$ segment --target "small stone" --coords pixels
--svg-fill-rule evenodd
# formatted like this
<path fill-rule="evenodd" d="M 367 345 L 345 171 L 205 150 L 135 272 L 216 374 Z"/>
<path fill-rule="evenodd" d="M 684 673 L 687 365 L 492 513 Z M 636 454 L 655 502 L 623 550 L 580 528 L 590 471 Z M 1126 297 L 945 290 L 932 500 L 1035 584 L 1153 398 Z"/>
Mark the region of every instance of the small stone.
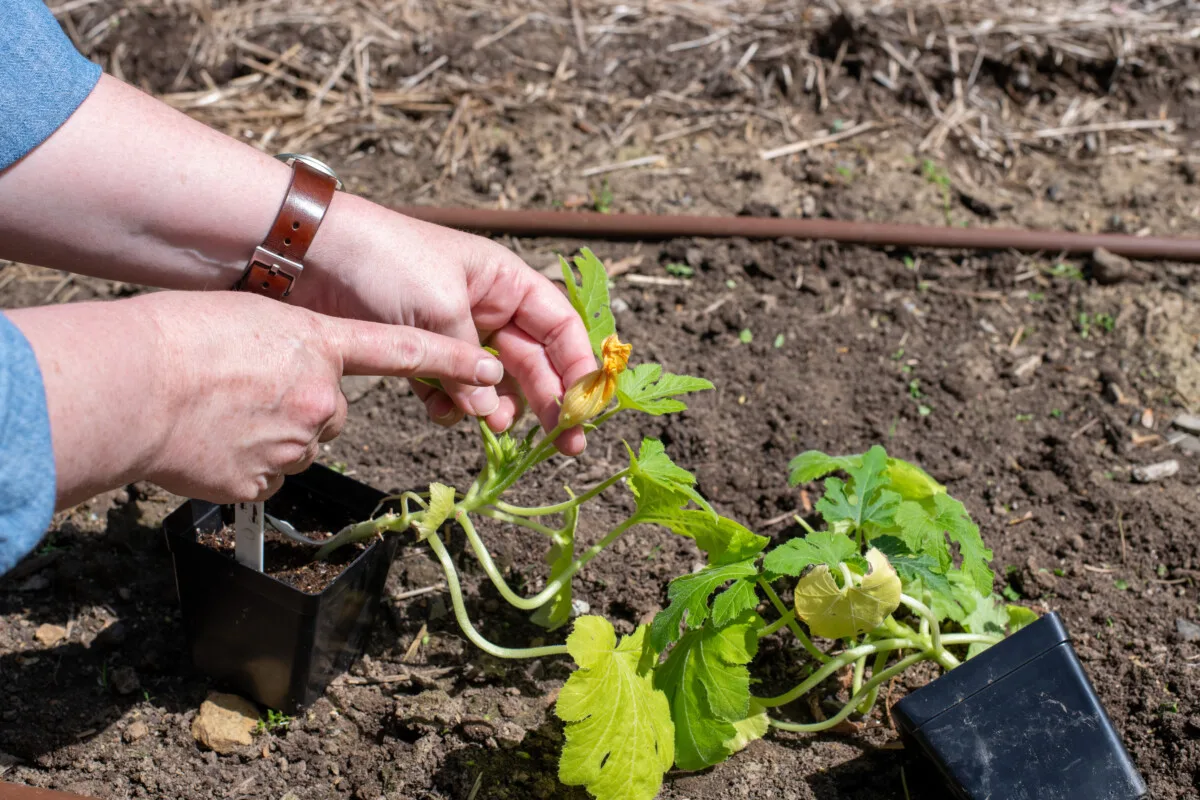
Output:
<path fill-rule="evenodd" d="M 144 721 L 138 720 L 132 723 L 125 731 L 123 735 L 124 740 L 128 743 L 133 743 L 143 738 L 150 733 L 147 725 Z"/>
<path fill-rule="evenodd" d="M 1172 425 L 1183 430 L 1193 434 L 1200 435 L 1200 416 L 1183 413 L 1179 415 L 1173 420 Z"/>
<path fill-rule="evenodd" d="M 117 593 L 119 598 L 126 601 L 130 600 L 132 596 L 132 591 L 127 587 L 122 586 L 117 589 Z"/>
<path fill-rule="evenodd" d="M 629 310 L 629 306 L 628 302 L 621 298 L 613 298 L 610 303 L 610 310 L 615 314 L 619 314 Z"/>
<path fill-rule="evenodd" d="M 1176 618 L 1176 628 L 1177 632 L 1185 642 L 1200 642 L 1200 625 L 1182 618 Z"/>
<path fill-rule="evenodd" d="M 251 744 L 252 740 L 251 734 L 258 724 L 258 709 L 249 701 L 236 695 L 212 691 L 201 706 L 191 728 L 192 735 L 200 744 L 218 753 L 226 754 L 235 751 L 238 747 Z"/>
<path fill-rule="evenodd" d="M 1140 279 L 1140 275 L 1130 260 L 1115 254 L 1103 248 L 1097 248 L 1092 252 L 1091 271 L 1092 277 L 1099 283 L 1103 285 L 1111 285 L 1127 281 L 1135 281 Z"/>
<path fill-rule="evenodd" d="M 575 597 L 571 602 L 571 617 L 577 617 L 590 613 L 590 604 L 586 601 Z"/>
<path fill-rule="evenodd" d="M 1189 435 L 1183 435 L 1174 444 L 1180 451 L 1189 456 L 1200 457 L 1200 437 Z"/>
<path fill-rule="evenodd" d="M 34 638 L 41 644 L 46 647 L 52 647 L 67 638 L 67 631 L 65 627 L 46 623 L 39 626 L 34 634 Z"/>
<path fill-rule="evenodd" d="M 123 695 L 131 694 L 140 688 L 140 680 L 136 672 L 133 667 L 123 666 L 113 670 L 109 679 L 112 687 L 118 694 Z"/>
<path fill-rule="evenodd" d="M 1165 479 L 1176 475 L 1179 471 L 1179 462 L 1174 459 L 1152 464 L 1135 467 L 1132 471 L 1132 476 L 1135 481 L 1141 483 L 1149 483 Z"/>
<path fill-rule="evenodd" d="M 1152 409 L 1148 408 L 1144 408 L 1140 416 L 1140 423 L 1143 428 L 1148 429 L 1154 429 L 1155 417 Z"/>
<path fill-rule="evenodd" d="M 809 218 L 817 217 L 817 206 L 815 198 L 810 195 L 806 195 L 802 198 L 801 205 L 802 216 Z"/>
<path fill-rule="evenodd" d="M 515 723 L 507 721 L 501 721 L 494 729 L 494 737 L 497 743 L 502 747 L 508 749 L 514 748 L 518 746 L 523 742 L 526 733 L 525 729 Z"/>

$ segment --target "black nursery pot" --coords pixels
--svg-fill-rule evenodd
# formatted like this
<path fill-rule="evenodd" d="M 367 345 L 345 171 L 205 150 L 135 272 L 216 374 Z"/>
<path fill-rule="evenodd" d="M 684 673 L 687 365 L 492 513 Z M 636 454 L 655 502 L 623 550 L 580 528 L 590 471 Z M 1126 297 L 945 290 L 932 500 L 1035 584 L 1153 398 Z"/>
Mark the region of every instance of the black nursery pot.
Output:
<path fill-rule="evenodd" d="M 1052 612 L 898 702 L 892 710 L 907 746 L 931 761 L 954 797 L 969 800 L 1000 798 L 1007 800 L 1137 800 L 1148 791 L 1081 667 L 1060 617 Z"/>
<path fill-rule="evenodd" d="M 331 678 L 345 670 L 361 654 L 377 614 L 388 571 L 398 544 L 398 537 L 387 537 L 372 544 L 320 593 L 310 594 L 237 563 L 231 556 L 197 543 L 199 534 L 218 531 L 232 520 L 232 508 L 192 499 L 168 516 L 163 524 L 172 558 L 188 646 L 195 669 L 268 707 L 292 714 L 320 697 Z M 384 493 L 316 464 L 301 474 L 288 477 L 280 491 L 265 504 L 269 514 L 273 507 L 294 509 L 334 531 L 352 522 L 367 519 L 382 498 Z"/>

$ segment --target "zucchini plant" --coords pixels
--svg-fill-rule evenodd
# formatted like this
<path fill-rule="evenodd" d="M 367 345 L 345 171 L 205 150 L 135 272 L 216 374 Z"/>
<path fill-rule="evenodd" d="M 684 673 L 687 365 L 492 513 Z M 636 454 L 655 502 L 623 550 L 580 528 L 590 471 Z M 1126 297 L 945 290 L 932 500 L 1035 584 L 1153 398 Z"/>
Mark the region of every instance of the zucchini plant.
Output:
<path fill-rule="evenodd" d="M 319 557 L 350 541 L 411 529 L 432 548 L 444 571 L 457 622 L 469 640 L 496 658 L 569 656 L 577 667 L 561 690 L 554 709 L 566 728 L 558 776 L 564 784 L 584 786 L 597 800 L 648 800 L 656 796 L 668 769 L 697 770 L 719 763 L 774 728 L 815 733 L 871 712 L 883 683 L 923 660 L 950 669 L 1035 618 L 1028 609 L 1004 605 L 992 591 L 991 555 L 964 506 L 924 471 L 875 447 L 862 454 L 835 457 L 810 450 L 790 462 L 791 485 L 823 480 L 824 493 L 814 508 L 824 525 L 817 531 L 802 516 L 795 519 L 805 534 L 768 549 L 771 540 L 716 512 L 697 490 L 695 476 L 673 462 L 658 439 L 646 438 L 635 448 L 627 445 L 628 465 L 587 490 L 546 506 L 525 507 L 503 499 L 524 474 L 553 455 L 555 438 L 577 424 L 592 432 L 616 414 L 631 411 L 657 416 L 685 410 L 681 396 L 713 387 L 704 379 L 667 373 L 657 363 L 627 367 L 632 347 L 617 339 L 603 264 L 586 249 L 572 263 L 562 262 L 569 297 L 584 321 L 602 366 L 566 391 L 557 428 L 540 436 L 536 427 L 523 436 L 496 434 L 479 424 L 485 459 L 479 476 L 464 490 L 433 482 L 426 492 L 397 495 L 398 509 L 345 528 L 321 547 Z M 526 648 L 503 647 L 486 640 L 469 620 L 456 567 L 441 537 L 442 526 L 457 524 L 489 579 L 504 599 L 552 631 L 570 622 L 572 576 L 610 545 L 638 525 L 659 525 L 690 539 L 708 556 L 705 568 L 670 581 L 666 606 L 652 621 L 621 639 L 603 616 L 579 616 L 564 643 Z M 518 526 L 546 542 L 549 574 L 545 589 L 528 597 L 510 588 L 475 525 L 481 516 Z M 751 671 L 761 640 L 775 635 L 795 638 L 797 684 L 778 695 L 756 695 Z M 585 550 L 576 546 L 576 530 L 583 505 L 620 484 L 633 494 L 635 510 Z M 798 723 L 788 710 L 831 678 L 844 674 L 850 689 L 841 710 L 824 719 Z"/>

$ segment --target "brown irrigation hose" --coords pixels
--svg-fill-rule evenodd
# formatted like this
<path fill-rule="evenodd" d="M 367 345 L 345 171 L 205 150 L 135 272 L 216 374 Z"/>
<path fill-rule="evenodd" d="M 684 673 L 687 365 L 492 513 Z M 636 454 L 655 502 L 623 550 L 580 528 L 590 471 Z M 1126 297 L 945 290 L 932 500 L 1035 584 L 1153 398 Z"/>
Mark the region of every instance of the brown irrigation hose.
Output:
<path fill-rule="evenodd" d="M 970 249 L 1082 254 L 1100 247 L 1129 258 L 1200 262 L 1200 239 L 1077 233 L 1059 231 L 994 228 L 965 228 L 813 219 L 623 214 L 405 206 L 395 209 L 406 215 L 445 226 L 480 232 L 521 236 L 555 236 L 585 239 L 624 239 L 659 240 L 680 237 L 721 237 L 822 239 L 857 244 L 906 247 Z"/>

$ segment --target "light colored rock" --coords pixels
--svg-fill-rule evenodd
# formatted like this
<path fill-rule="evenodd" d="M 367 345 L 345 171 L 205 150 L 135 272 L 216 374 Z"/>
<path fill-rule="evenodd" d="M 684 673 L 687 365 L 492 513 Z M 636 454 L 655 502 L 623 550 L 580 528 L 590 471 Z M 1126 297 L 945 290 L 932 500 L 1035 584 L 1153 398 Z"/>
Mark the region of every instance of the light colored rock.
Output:
<path fill-rule="evenodd" d="M 1175 446 L 1182 452 L 1191 456 L 1200 456 L 1200 437 L 1189 435 L 1184 435 L 1176 442 L 1174 442 Z"/>
<path fill-rule="evenodd" d="M 1176 416 L 1172 423 L 1174 426 L 1190 433 L 1200 435 L 1200 416 L 1183 413 Z"/>
<path fill-rule="evenodd" d="M 1200 625 L 1182 618 L 1176 618 L 1176 624 L 1177 632 L 1185 642 L 1200 642 Z"/>
<path fill-rule="evenodd" d="M 192 735 L 200 744 L 219 753 L 226 754 L 252 742 L 252 733 L 259 723 L 258 710 L 253 703 L 237 695 L 217 692 L 211 692 L 201 706 L 191 728 Z"/>
<path fill-rule="evenodd" d="M 147 725 L 144 721 L 138 720 L 132 723 L 125 731 L 123 735 L 124 740 L 128 743 L 133 743 L 143 738 L 150 733 Z"/>
<path fill-rule="evenodd" d="M 1172 459 L 1163 462 L 1135 467 L 1132 471 L 1132 478 L 1139 483 L 1149 483 L 1165 479 L 1173 476 L 1179 472 L 1179 461 Z"/>
<path fill-rule="evenodd" d="M 34 634 L 34 638 L 41 644 L 46 647 L 52 647 L 67 638 L 67 631 L 65 627 L 47 623 L 39 626 Z"/>

